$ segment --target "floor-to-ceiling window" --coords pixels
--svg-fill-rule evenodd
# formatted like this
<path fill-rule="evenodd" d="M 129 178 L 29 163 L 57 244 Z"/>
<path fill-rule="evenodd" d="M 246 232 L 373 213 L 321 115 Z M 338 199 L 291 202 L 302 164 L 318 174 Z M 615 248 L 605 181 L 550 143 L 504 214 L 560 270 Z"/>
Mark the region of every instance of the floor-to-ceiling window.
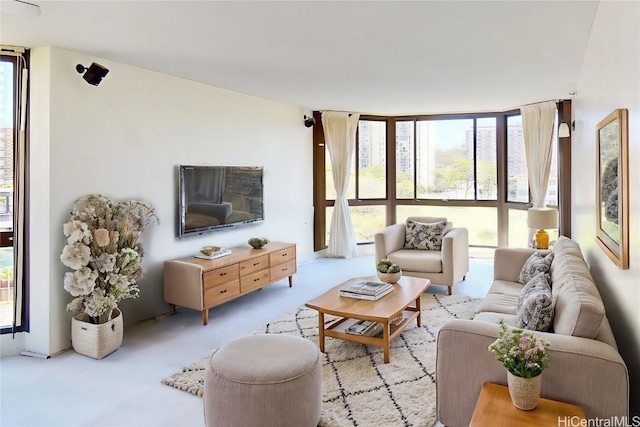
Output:
<path fill-rule="evenodd" d="M 348 198 L 357 239 L 360 244 L 372 242 L 374 234 L 388 224 L 403 222 L 409 216 L 445 216 L 456 225 L 469 228 L 470 246 L 491 248 L 499 246 L 529 247 L 529 231 L 526 224 L 526 216 L 530 201 L 521 117 L 518 109 L 510 112 L 455 115 L 396 117 L 361 116 L 356 137 L 356 151 L 351 169 Z M 325 194 L 314 193 L 316 211 L 316 250 L 324 248 L 329 238 L 327 232 L 335 196 L 331 175 L 331 165 L 326 150 L 314 150 L 315 170 L 324 170 L 325 174 L 315 173 L 316 189 L 325 187 Z M 558 143 L 554 133 L 553 161 L 547 197 L 547 206 L 557 207 L 560 189 L 557 163 Z M 314 145 L 321 146 L 323 137 L 321 130 L 314 132 Z M 552 230 L 552 240 L 557 237 L 557 230 Z"/>
<path fill-rule="evenodd" d="M 26 303 L 26 283 L 24 277 L 26 253 L 25 248 L 26 234 L 25 211 L 27 151 L 26 141 L 27 103 L 27 67 L 28 55 L 23 49 L 3 46 L 0 55 L 0 235 L 0 330 L 4 333 L 26 330 L 27 326 Z"/>

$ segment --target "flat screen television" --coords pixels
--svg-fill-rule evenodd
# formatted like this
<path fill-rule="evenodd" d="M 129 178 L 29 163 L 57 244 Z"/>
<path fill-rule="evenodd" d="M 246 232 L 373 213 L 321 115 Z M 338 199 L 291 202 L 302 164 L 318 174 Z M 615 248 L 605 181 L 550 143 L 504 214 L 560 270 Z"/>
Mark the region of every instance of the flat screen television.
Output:
<path fill-rule="evenodd" d="M 203 166 L 181 165 L 178 168 L 179 195 L 178 238 L 193 235 L 198 235 L 209 232 L 264 220 L 264 201 L 263 166 Z"/>

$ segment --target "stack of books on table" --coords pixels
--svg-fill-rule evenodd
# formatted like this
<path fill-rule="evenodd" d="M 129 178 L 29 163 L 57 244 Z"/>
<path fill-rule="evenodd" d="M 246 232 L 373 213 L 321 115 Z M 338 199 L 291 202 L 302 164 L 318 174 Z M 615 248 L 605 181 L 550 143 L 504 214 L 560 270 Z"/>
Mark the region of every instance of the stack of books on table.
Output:
<path fill-rule="evenodd" d="M 356 335 L 367 336 L 373 337 L 379 335 L 382 331 L 383 325 L 378 322 L 364 320 L 360 320 L 349 327 L 344 331 L 347 333 Z"/>
<path fill-rule="evenodd" d="M 340 296 L 359 299 L 376 300 L 388 294 L 394 290 L 393 285 L 388 283 L 361 281 L 363 282 L 358 282 L 340 291 Z"/>

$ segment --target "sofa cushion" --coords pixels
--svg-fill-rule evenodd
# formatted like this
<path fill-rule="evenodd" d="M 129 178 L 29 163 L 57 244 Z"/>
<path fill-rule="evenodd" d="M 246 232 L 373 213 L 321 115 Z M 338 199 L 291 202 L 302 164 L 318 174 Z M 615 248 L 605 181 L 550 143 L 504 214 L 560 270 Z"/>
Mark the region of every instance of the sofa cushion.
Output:
<path fill-rule="evenodd" d="M 605 315 L 605 307 L 577 243 L 561 235 L 554 247 L 555 258 L 550 269 L 552 282 L 552 293 L 555 300 L 555 312 L 553 324 L 554 332 L 558 334 L 577 336 L 587 338 L 594 338 L 597 334 Z"/>
<path fill-rule="evenodd" d="M 444 235 L 447 224 L 445 221 L 434 223 L 423 223 L 410 220 L 407 220 L 406 225 L 405 243 L 404 246 L 405 249 L 414 249 L 433 250 L 437 251 L 441 250 L 442 244 L 442 239 Z"/>
<path fill-rule="evenodd" d="M 473 321 L 480 321 L 489 323 L 493 323 L 497 324 L 502 319 L 507 326 L 516 327 L 516 316 L 512 314 L 499 313 L 493 312 L 479 312 L 474 316 Z"/>
<path fill-rule="evenodd" d="M 435 273 L 442 272 L 442 255 L 440 251 L 433 251 L 406 249 L 402 249 L 388 255 L 388 259 L 399 266 L 404 271 L 411 271 Z"/>
<path fill-rule="evenodd" d="M 504 280 L 494 280 L 487 293 L 490 294 L 501 294 L 515 296 L 519 296 L 523 288 L 523 285 L 517 282 L 508 281 Z"/>
<path fill-rule="evenodd" d="M 542 272 L 533 277 L 524 287 L 519 297 L 516 312 L 516 321 L 517 327 L 530 330 L 543 331 L 547 331 L 551 327 L 553 319 L 554 307 L 553 299 L 549 283 L 550 277 L 548 273 Z"/>
<path fill-rule="evenodd" d="M 518 301 L 518 295 L 492 294 L 488 294 L 479 304 L 478 312 L 491 312 L 515 315 Z"/>
<path fill-rule="evenodd" d="M 553 252 L 544 257 L 538 252 L 536 251 L 526 260 L 519 275 L 518 280 L 521 284 L 525 285 L 535 276 L 540 273 L 546 273 L 549 271 L 553 258 Z"/>

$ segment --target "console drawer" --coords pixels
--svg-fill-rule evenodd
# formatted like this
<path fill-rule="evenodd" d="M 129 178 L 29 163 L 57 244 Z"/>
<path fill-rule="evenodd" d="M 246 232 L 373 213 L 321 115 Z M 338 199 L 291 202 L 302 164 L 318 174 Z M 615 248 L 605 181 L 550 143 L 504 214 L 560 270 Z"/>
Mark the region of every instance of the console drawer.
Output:
<path fill-rule="evenodd" d="M 240 262 L 240 274 L 243 276 L 269 267 L 269 258 L 268 254 L 263 256 L 257 257 L 246 261 Z"/>
<path fill-rule="evenodd" d="M 284 249 L 269 254 L 270 261 L 270 265 L 272 266 L 295 259 L 296 255 L 295 247 L 292 247 Z"/>
<path fill-rule="evenodd" d="M 240 281 L 241 280 L 238 279 L 207 289 L 204 292 L 204 307 L 210 307 L 216 305 L 218 302 L 226 300 L 235 296 L 240 293 Z"/>
<path fill-rule="evenodd" d="M 269 279 L 270 275 L 269 269 L 264 269 L 264 270 L 248 275 L 241 277 L 240 282 L 240 288 L 241 292 L 245 292 L 252 289 L 256 288 L 260 288 L 269 283 Z"/>
<path fill-rule="evenodd" d="M 204 290 L 239 278 L 239 272 L 237 264 L 233 264 L 228 266 L 223 267 L 203 273 L 203 284 Z"/>
<path fill-rule="evenodd" d="M 271 281 L 277 281 L 283 278 L 293 275 L 296 271 L 296 263 L 295 259 L 283 263 L 275 266 L 271 268 L 270 272 L 271 276 Z"/>

